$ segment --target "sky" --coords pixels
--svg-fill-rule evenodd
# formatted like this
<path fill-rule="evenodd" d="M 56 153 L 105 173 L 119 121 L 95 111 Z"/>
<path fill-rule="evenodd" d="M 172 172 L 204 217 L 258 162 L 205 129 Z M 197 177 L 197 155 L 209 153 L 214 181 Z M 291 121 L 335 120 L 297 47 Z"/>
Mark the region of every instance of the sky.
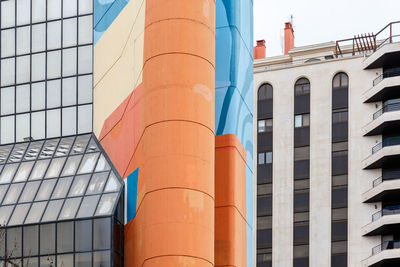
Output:
<path fill-rule="evenodd" d="M 392 21 L 400 21 L 400 0 L 330 0 L 254 0 L 254 41 L 264 39 L 266 40 L 266 51 L 267 57 L 272 56 L 281 55 L 282 51 L 284 22 L 290 21 L 291 14 L 293 18 L 295 40 L 295 46 L 300 46 L 351 38 L 356 34 L 372 33 L 376 33 Z M 400 34 L 400 23 L 394 30 L 395 33 Z"/>

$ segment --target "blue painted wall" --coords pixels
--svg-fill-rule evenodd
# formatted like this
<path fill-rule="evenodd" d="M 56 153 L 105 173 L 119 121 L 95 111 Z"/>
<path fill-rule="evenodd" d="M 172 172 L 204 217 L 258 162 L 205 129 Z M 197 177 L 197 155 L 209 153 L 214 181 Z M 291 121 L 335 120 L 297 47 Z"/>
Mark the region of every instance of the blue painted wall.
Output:
<path fill-rule="evenodd" d="M 231 134 L 235 134 L 239 139 L 247 152 L 246 186 L 247 234 L 247 267 L 253 266 L 253 233 L 254 226 L 253 217 L 253 114 L 253 8 L 253 4 L 252 0 L 216 0 L 216 72 L 215 121 L 216 135 Z"/>

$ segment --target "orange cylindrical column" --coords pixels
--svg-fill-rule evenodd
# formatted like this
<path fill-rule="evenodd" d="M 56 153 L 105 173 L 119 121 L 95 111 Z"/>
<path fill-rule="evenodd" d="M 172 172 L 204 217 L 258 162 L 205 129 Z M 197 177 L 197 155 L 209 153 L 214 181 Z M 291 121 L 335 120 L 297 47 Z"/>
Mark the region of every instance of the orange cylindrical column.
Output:
<path fill-rule="evenodd" d="M 131 165 L 132 169 L 139 166 L 138 205 L 136 218 L 126 228 L 126 235 L 129 240 L 126 244 L 125 252 L 126 260 L 125 266 L 158 266 L 214 266 L 214 156 L 215 62 L 215 0 L 146 0 L 146 6 L 143 78 L 143 88 L 141 101 L 140 122 L 141 137 Z"/>

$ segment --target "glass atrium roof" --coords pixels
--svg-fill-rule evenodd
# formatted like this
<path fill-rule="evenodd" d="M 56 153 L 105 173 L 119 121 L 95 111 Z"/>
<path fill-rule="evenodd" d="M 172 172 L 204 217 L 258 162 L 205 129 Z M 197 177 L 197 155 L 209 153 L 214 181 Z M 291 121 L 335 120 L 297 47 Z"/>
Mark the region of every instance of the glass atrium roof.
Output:
<path fill-rule="evenodd" d="M 93 134 L 61 138 L 36 141 L 0 146 L 0 226 L 8 226 L 65 220 L 112 215 L 118 203 L 119 198 L 123 191 L 123 181 L 113 166 Z"/>

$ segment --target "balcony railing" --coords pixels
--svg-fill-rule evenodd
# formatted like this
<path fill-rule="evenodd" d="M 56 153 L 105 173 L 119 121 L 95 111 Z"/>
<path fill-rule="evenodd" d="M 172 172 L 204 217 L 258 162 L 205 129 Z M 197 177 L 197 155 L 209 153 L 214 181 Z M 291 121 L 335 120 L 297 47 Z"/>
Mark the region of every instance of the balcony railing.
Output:
<path fill-rule="evenodd" d="M 382 177 L 380 177 L 376 179 L 373 181 L 373 188 L 377 186 L 383 182 L 383 181 Z"/>
<path fill-rule="evenodd" d="M 384 105 L 382 109 L 379 110 L 373 114 L 373 120 L 377 119 L 379 117 L 384 113 L 393 111 L 397 111 L 400 110 L 400 103 L 391 103 L 393 104 L 388 104 Z"/>
<path fill-rule="evenodd" d="M 400 214 L 400 205 L 394 205 L 396 206 L 392 206 L 386 207 L 380 211 L 377 212 L 372 215 L 372 222 L 373 222 L 379 219 L 384 216 L 391 215 L 393 215 Z"/>
<path fill-rule="evenodd" d="M 397 69 L 393 69 L 386 71 L 375 79 L 374 78 L 373 85 L 374 86 L 376 86 L 377 85 L 386 78 L 394 77 L 399 76 L 400 76 L 400 68 L 395 68 Z"/>
<path fill-rule="evenodd" d="M 400 145 L 400 137 L 390 137 L 385 139 L 380 143 L 376 145 L 372 148 L 372 154 L 374 154 L 380 150 L 384 147 L 389 146 Z"/>
<path fill-rule="evenodd" d="M 377 254 L 384 250 L 393 249 L 395 249 L 400 248 L 400 240 L 394 240 L 390 241 L 386 241 L 379 245 L 373 248 L 372 249 L 372 256 Z"/>

